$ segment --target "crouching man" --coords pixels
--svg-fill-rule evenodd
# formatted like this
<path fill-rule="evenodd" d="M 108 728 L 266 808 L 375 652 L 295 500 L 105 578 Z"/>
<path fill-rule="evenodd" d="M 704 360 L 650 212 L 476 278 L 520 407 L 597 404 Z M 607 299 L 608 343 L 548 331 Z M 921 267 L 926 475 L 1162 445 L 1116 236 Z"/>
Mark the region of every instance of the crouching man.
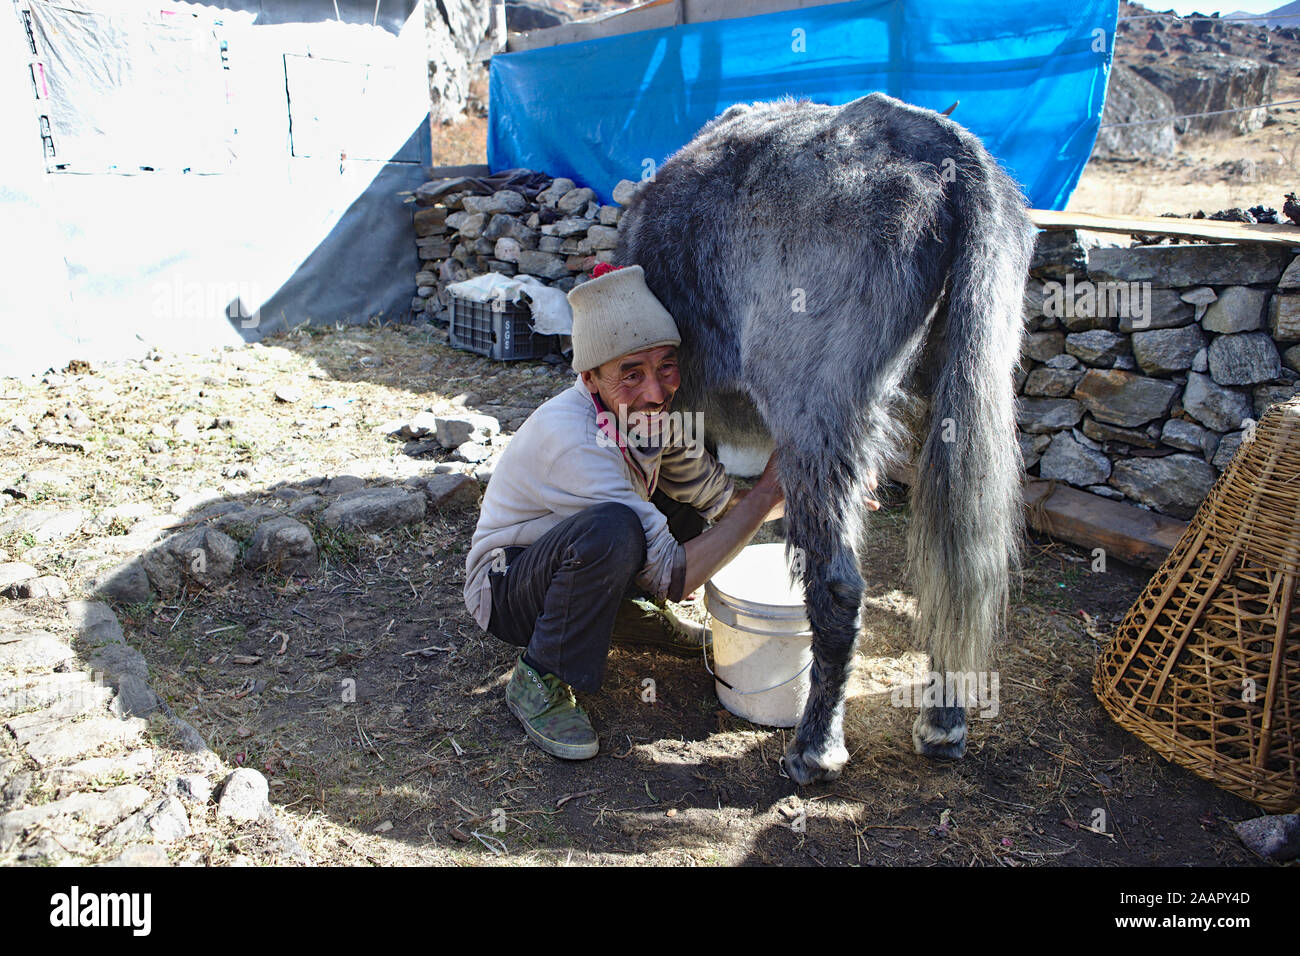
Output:
<path fill-rule="evenodd" d="M 485 494 L 466 564 L 465 603 L 480 627 L 522 650 L 506 690 L 507 705 L 535 744 L 556 758 L 585 759 L 598 753 L 598 736 L 572 691 L 595 692 L 602 684 L 611 640 L 628 640 L 699 654 L 705 631 L 697 624 L 677 619 L 664 605 L 696 590 L 748 543 L 764 521 L 782 516 L 783 498 L 773 457 L 751 491 L 741 492 L 697 439 L 689 442 L 679 416 L 668 414 L 680 381 L 677 362 L 678 330 L 672 317 L 647 287 L 641 266 L 598 267 L 592 278 L 567 294 L 573 312 L 574 386 L 540 406 L 516 433 L 499 460 Z"/>

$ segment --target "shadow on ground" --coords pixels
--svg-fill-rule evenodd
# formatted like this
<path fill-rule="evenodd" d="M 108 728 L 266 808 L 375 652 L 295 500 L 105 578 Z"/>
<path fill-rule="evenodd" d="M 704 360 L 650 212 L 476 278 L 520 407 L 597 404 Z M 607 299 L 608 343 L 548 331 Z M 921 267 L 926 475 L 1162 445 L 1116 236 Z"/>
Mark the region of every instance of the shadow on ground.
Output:
<path fill-rule="evenodd" d="M 127 640 L 147 656 L 154 686 L 227 763 L 259 769 L 271 782 L 272 800 L 301 828 L 300 840 L 318 862 L 455 863 L 574 862 L 697 864 L 1207 865 L 1252 863 L 1228 823 L 1257 813 L 1249 805 L 1163 760 L 1107 719 L 1088 686 L 1099 643 L 1145 583 L 1144 572 L 1118 566 L 1094 576 L 1080 554 L 1060 545 L 1034 544 L 998 662 L 999 706 L 972 722 L 971 748 L 963 762 L 931 762 L 911 752 L 912 708 L 893 706 L 899 693 L 909 701 L 926 664 L 907 638 L 911 599 L 901 577 L 906 506 L 889 499 L 873 523 L 862 634 L 845 718 L 851 761 L 836 783 L 799 790 L 780 773 L 778 760 L 790 731 L 757 727 L 722 710 L 701 661 L 616 645 L 602 691 L 584 698 L 601 736 L 601 755 L 583 763 L 560 762 L 533 748 L 503 702 L 516 651 L 479 630 L 462 605 L 463 562 L 477 516 L 475 508 L 431 508 L 424 520 L 374 534 L 313 528 L 320 571 L 300 577 L 240 569 L 226 585 L 122 608 Z M 319 483 L 289 483 L 239 496 L 241 506 L 285 510 L 325 490 Z M 654 680 L 654 701 L 644 699 L 645 678 Z"/>

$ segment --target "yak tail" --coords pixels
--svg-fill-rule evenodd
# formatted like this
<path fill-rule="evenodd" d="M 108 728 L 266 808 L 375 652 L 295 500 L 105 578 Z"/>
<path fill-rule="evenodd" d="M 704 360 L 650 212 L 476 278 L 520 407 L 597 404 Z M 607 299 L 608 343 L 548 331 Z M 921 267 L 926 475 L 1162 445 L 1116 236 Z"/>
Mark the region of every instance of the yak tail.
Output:
<path fill-rule="evenodd" d="M 1018 188 L 986 154 L 961 165 L 950 195 L 954 228 L 946 323 L 936 318 L 933 332 L 940 371 L 934 384 L 929 425 L 920 449 L 912 492 L 908 556 L 918 603 L 917 634 L 927 642 L 933 667 L 939 674 L 985 670 L 993 643 L 1005 624 L 1011 573 L 1018 571 L 1023 526 L 1022 493 L 1023 463 L 1017 441 L 1013 377 L 1023 332 L 1023 296 L 1035 235 Z"/>

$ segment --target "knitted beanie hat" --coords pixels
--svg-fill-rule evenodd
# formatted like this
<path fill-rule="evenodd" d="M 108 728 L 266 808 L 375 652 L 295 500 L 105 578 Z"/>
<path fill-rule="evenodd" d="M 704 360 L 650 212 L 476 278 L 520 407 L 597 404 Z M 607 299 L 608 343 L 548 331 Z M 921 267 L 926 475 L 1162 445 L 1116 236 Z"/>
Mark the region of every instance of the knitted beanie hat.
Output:
<path fill-rule="evenodd" d="M 673 318 L 647 286 L 641 266 L 612 267 L 601 264 L 593 272 L 593 278 L 574 287 L 566 296 L 573 312 L 573 369 L 578 372 L 595 368 L 614 358 L 653 347 L 680 344 L 680 335 Z"/>

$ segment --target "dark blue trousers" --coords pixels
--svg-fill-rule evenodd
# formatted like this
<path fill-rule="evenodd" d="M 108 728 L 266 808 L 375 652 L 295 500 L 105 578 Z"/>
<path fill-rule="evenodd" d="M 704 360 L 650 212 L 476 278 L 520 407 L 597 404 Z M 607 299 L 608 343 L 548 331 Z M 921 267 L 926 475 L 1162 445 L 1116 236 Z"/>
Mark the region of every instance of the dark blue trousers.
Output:
<path fill-rule="evenodd" d="M 603 680 L 614 621 L 622 599 L 643 594 L 633 581 L 645 562 L 646 540 L 640 520 L 632 509 L 617 503 L 604 503 L 585 510 L 562 521 L 529 546 L 505 548 L 506 570 L 488 572 L 493 602 L 488 632 L 513 645 L 524 647 L 529 661 L 541 674 L 551 673 L 583 693 L 598 690 Z M 682 543 L 699 534 L 707 523 L 695 509 L 657 492 L 651 499 L 668 517 L 670 532 Z"/>

